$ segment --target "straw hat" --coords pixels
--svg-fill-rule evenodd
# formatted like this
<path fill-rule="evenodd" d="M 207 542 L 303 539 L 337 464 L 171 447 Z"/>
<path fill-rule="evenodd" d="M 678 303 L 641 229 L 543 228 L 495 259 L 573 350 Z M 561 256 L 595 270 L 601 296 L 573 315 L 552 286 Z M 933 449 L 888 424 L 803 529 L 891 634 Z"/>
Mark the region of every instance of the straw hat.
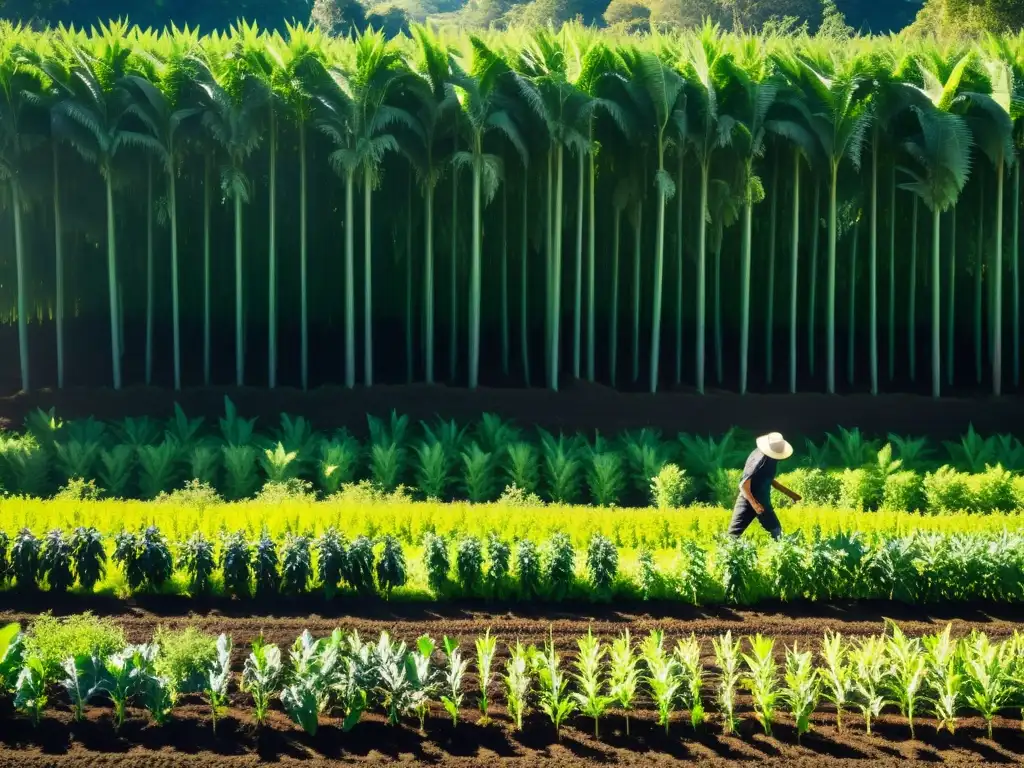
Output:
<path fill-rule="evenodd" d="M 786 441 L 780 433 L 773 432 L 766 435 L 761 436 L 756 439 L 756 444 L 759 450 L 767 457 L 777 460 L 784 460 L 789 458 L 793 453 L 793 448 L 791 444 Z"/>

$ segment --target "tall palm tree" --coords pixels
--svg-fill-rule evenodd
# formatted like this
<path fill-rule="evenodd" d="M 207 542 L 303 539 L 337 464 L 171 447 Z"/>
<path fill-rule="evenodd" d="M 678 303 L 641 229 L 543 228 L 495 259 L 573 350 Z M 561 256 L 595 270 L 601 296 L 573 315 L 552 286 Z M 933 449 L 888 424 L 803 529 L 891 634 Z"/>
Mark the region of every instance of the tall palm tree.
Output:
<path fill-rule="evenodd" d="M 119 390 L 122 382 L 121 367 L 122 352 L 118 296 L 116 230 L 114 191 L 117 173 L 116 159 L 127 149 L 138 149 L 163 159 L 164 147 L 150 134 L 125 128 L 125 118 L 130 102 L 123 85 L 131 52 L 125 26 L 119 22 L 101 26 L 99 34 L 85 43 L 68 34 L 60 41 L 73 61 L 67 86 L 68 94 L 53 107 L 53 121 L 58 134 L 86 160 L 97 165 L 105 184 L 107 232 L 107 270 L 110 316 L 113 386 Z"/>
<path fill-rule="evenodd" d="M 820 146 L 828 171 L 829 214 L 828 228 L 827 337 L 827 392 L 835 394 L 835 319 L 837 212 L 838 172 L 845 159 L 859 169 L 861 151 L 871 118 L 869 108 L 864 98 L 864 87 L 868 81 L 867 63 L 859 58 L 844 59 L 834 53 L 813 63 L 798 57 L 787 69 L 787 74 L 804 95 L 809 128 Z"/>
<path fill-rule="evenodd" d="M 39 136 L 32 136 L 29 124 L 34 94 L 41 89 L 42 72 L 25 49 L 30 44 L 24 27 L 4 21 L 0 23 L 0 180 L 6 183 L 9 191 L 14 227 L 17 292 L 17 313 L 19 360 L 22 390 L 28 392 L 30 387 L 29 362 L 29 346 L 27 330 L 28 313 L 26 291 L 26 268 L 22 218 L 24 203 L 22 193 L 23 154 Z"/>
<path fill-rule="evenodd" d="M 939 397 L 941 390 L 940 268 L 941 262 L 941 213 L 955 203 L 966 182 L 970 167 L 971 134 L 963 118 L 939 109 L 914 105 L 912 109 L 920 127 L 920 132 L 904 143 L 904 148 L 911 159 L 911 164 L 907 171 L 913 180 L 901 186 L 919 197 L 933 213 L 931 273 L 932 299 L 932 389 L 934 397 Z"/>
<path fill-rule="evenodd" d="M 174 389 L 181 390 L 181 357 L 179 279 L 178 223 L 176 186 L 180 153 L 177 135 L 183 124 L 201 111 L 190 102 L 191 63 L 198 47 L 198 37 L 194 32 L 173 30 L 162 36 L 158 43 L 139 49 L 131 65 L 137 73 L 126 76 L 122 84 L 131 97 L 125 112 L 138 120 L 161 147 L 160 155 L 167 178 L 168 221 L 170 229 Z M 153 303 L 151 293 L 153 267 L 151 246 L 147 260 L 147 308 L 146 375 L 148 384 L 151 375 L 152 353 Z M 151 221 L 153 200 L 150 194 L 147 205 Z"/>
<path fill-rule="evenodd" d="M 425 86 L 418 102 L 415 116 L 422 127 L 423 138 L 421 151 L 413 154 L 413 161 L 417 167 L 424 200 L 424 250 L 423 273 L 424 308 L 424 347 L 425 379 L 427 384 L 434 384 L 435 343 L 434 280 L 434 202 L 436 187 L 443 171 L 449 129 L 454 128 L 453 119 L 459 107 L 453 83 L 454 71 L 452 54 L 438 36 L 427 27 L 418 25 L 412 29 L 417 48 L 414 68 Z"/>
<path fill-rule="evenodd" d="M 373 385 L 372 293 L 372 192 L 379 180 L 382 162 L 387 153 L 399 151 L 399 143 L 391 128 L 402 125 L 414 132 L 421 129 L 410 113 L 392 103 L 397 91 L 412 77 L 397 48 L 379 32 L 367 31 L 351 43 L 339 41 L 333 54 L 338 63 L 329 68 L 327 80 L 315 96 L 320 112 L 317 125 L 336 147 L 329 158 L 332 168 L 345 180 L 346 200 L 345 294 L 346 386 L 353 387 L 355 382 L 354 236 L 353 193 L 357 174 L 361 174 L 364 194 L 364 381 L 366 386 Z"/>
<path fill-rule="evenodd" d="M 242 40 L 236 34 L 226 37 L 215 34 L 204 39 L 204 47 L 195 59 L 200 69 L 198 84 L 201 91 L 202 124 L 228 157 L 228 163 L 221 168 L 221 188 L 233 203 L 235 224 L 234 254 L 235 258 L 235 350 L 236 385 L 244 385 L 245 362 L 243 296 L 244 274 L 243 209 L 252 197 L 251 183 L 245 169 L 246 160 L 258 147 L 262 139 L 259 123 L 260 112 L 267 102 L 268 94 L 265 83 L 249 73 L 243 64 Z"/>
<path fill-rule="evenodd" d="M 732 116 L 722 112 L 719 105 L 719 92 L 727 71 L 728 56 L 721 38 L 721 28 L 708 21 L 702 30 L 688 39 L 686 49 L 687 78 L 693 85 L 687 93 L 688 135 L 690 146 L 701 169 L 699 202 L 696 285 L 697 289 L 696 312 L 696 384 L 698 392 L 703 394 L 705 382 L 706 269 L 708 192 L 711 163 L 716 150 L 730 144 L 736 121 Z"/>

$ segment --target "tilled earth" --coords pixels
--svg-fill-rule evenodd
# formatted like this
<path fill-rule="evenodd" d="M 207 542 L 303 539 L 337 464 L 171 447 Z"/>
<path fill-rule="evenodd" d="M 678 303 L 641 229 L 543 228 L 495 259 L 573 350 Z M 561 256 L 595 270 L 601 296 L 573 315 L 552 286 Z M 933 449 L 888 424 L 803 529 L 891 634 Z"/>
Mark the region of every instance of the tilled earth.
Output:
<path fill-rule="evenodd" d="M 280 710 L 272 712 L 268 728 L 256 732 L 245 695 L 235 694 L 230 711 L 213 732 L 208 709 L 197 697 L 180 701 L 170 725 L 150 727 L 143 712 L 133 712 L 119 735 L 114 733 L 109 708 L 91 706 L 86 723 L 72 723 L 68 706 L 56 696 L 38 730 L 8 710 L 0 713 L 0 766 L 68 765 L 131 766 L 199 765 L 214 768 L 272 762 L 316 767 L 339 761 L 368 763 L 417 762 L 446 766 L 504 763 L 579 766 L 592 762 L 640 765 L 687 759 L 712 764 L 767 762 L 779 765 L 855 764 L 866 765 L 1024 763 L 1024 729 L 1016 711 L 996 720 L 994 738 L 988 739 L 981 719 L 964 718 L 954 735 L 936 733 L 934 720 L 916 720 L 916 739 L 911 739 L 906 721 L 892 712 L 875 724 L 870 738 L 858 713 L 846 713 L 840 733 L 832 707 L 822 704 L 814 718 L 814 728 L 798 746 L 791 719 L 783 713 L 769 738 L 751 715 L 749 698 L 739 697 L 740 732 L 726 736 L 717 717 L 695 733 L 685 713 L 678 713 L 667 736 L 645 700 L 631 716 L 628 737 L 623 714 L 615 711 L 602 721 L 600 738 L 594 738 L 592 720 L 574 717 L 558 740 L 544 715 L 531 714 L 522 733 L 513 732 L 501 704 L 505 697 L 494 681 L 490 724 L 479 723 L 478 698 L 468 692 L 462 722 L 454 728 L 438 707 L 430 714 L 423 735 L 412 720 L 400 728 L 388 727 L 378 713 L 368 714 L 353 732 L 343 733 L 336 718 L 323 718 L 316 738 L 302 733 Z M 250 615 L 229 602 L 191 614 L 172 608 L 179 603 L 147 602 L 128 604 L 101 603 L 90 607 L 121 622 L 132 642 L 148 641 L 157 627 L 179 628 L 192 625 L 208 633 L 230 632 L 236 646 L 234 665 L 240 670 L 247 643 L 262 633 L 265 639 L 287 648 L 305 628 L 319 637 L 337 628 L 359 631 L 367 640 L 384 630 L 408 642 L 423 634 L 457 637 L 467 650 L 486 627 L 499 638 L 496 672 L 502 672 L 509 642 L 541 644 L 551 637 L 568 668 L 578 639 L 590 627 L 599 637 L 610 638 L 627 628 L 638 639 L 654 628 L 663 630 L 669 643 L 693 633 L 702 638 L 709 680 L 715 671 L 710 637 L 732 630 L 734 635 L 765 634 L 776 638 L 778 654 L 794 644 L 816 650 L 826 628 L 854 636 L 881 632 L 887 616 L 897 620 L 906 632 L 917 635 L 940 631 L 949 620 L 958 636 L 979 628 L 996 640 L 1024 628 L 1024 615 L 1012 608 L 986 610 L 957 607 L 939 611 L 893 605 L 799 606 L 777 610 L 687 609 L 676 606 L 655 612 L 622 607 L 583 607 L 571 613 L 538 607 L 528 611 L 493 612 L 456 606 L 376 605 L 331 614 L 299 614 L 304 606 L 274 606 L 274 615 Z M 31 621 L 34 607 L 28 599 L 5 597 L 0 602 L 0 621 Z M 468 675 L 467 692 L 477 689 L 477 679 Z"/>

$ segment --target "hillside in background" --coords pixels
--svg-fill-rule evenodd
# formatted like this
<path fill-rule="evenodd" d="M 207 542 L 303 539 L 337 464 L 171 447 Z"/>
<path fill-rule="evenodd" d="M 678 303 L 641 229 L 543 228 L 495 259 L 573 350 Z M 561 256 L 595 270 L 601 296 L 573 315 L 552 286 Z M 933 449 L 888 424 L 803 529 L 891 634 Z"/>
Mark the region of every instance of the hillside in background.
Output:
<path fill-rule="evenodd" d="M 0 0 L 0 17 L 40 24 L 73 24 L 86 27 L 99 21 L 127 16 L 134 24 L 159 28 L 171 24 L 197 26 L 204 30 L 227 27 L 240 17 L 258 23 L 261 27 L 282 28 L 286 21 L 310 19 L 316 5 L 321 16 L 331 19 L 340 30 L 368 23 L 394 33 L 409 21 L 420 21 L 428 17 L 467 26 L 482 26 L 510 21 L 559 21 L 579 15 L 587 23 L 604 24 L 609 0 L 531 0 L 522 3 L 509 0 L 387 0 L 362 4 L 355 0 L 154 0 L 142 4 L 120 0 Z M 822 19 L 821 0 L 611 0 L 613 19 L 649 18 L 665 24 L 688 24 L 710 15 L 729 28 L 740 22 L 747 26 L 763 24 L 767 19 L 788 17 L 814 31 Z M 899 30 L 912 22 L 921 4 L 916 0 L 897 0 L 885 3 L 874 0 L 836 0 L 850 27 L 865 32 L 886 33 Z"/>

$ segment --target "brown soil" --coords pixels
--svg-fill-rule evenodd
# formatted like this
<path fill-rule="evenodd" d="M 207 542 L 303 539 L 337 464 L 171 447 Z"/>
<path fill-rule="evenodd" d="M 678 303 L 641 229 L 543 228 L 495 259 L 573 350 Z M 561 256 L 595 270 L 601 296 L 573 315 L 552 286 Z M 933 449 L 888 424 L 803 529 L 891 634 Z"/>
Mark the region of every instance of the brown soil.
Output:
<path fill-rule="evenodd" d="M 556 742 L 550 723 L 539 715 L 531 715 L 522 734 L 513 732 L 502 708 L 492 708 L 493 723 L 480 725 L 474 696 L 468 694 L 463 722 L 455 730 L 437 708 L 428 719 L 424 736 L 413 722 L 389 729 L 378 714 L 369 715 L 353 732 L 343 734 L 336 719 L 324 717 L 317 737 L 307 737 L 277 710 L 262 733 L 255 732 L 244 695 L 236 694 L 230 711 L 213 732 L 207 708 L 193 696 L 181 702 L 170 725 L 148 726 L 144 712 L 134 712 L 118 736 L 114 733 L 108 708 L 91 707 L 86 723 L 73 724 L 66 704 L 56 701 L 36 731 L 8 711 L 0 712 L 0 766 L 88 765 L 125 767 L 134 766 L 201 765 L 214 768 L 272 762 L 319 767 L 337 761 L 369 763 L 420 762 L 449 767 L 501 763 L 531 765 L 543 760 L 565 767 L 597 762 L 635 766 L 689 759 L 720 765 L 755 762 L 806 766 L 837 763 L 864 765 L 1022 763 L 1024 732 L 1017 717 L 996 719 L 994 739 L 989 740 L 980 719 L 963 719 L 954 735 L 936 734 L 933 720 L 917 720 L 917 740 L 910 739 L 906 721 L 894 713 L 883 717 L 869 738 L 857 714 L 846 714 L 843 732 L 837 731 L 835 713 L 825 704 L 814 717 L 814 729 L 798 746 L 791 719 L 782 714 L 772 737 L 764 736 L 751 714 L 749 699 L 739 698 L 741 725 L 737 735 L 724 735 L 717 718 L 695 733 L 683 714 L 677 714 L 668 737 L 656 723 L 649 702 L 641 702 L 626 737 L 623 713 L 613 713 L 602 721 L 601 739 L 594 739 L 591 721 L 576 716 Z M 906 631 L 917 634 L 937 631 L 950 619 L 958 636 L 978 627 L 997 639 L 1023 627 L 1018 611 L 965 612 L 962 619 L 941 611 L 883 606 L 818 606 L 812 611 L 735 611 L 726 609 L 679 611 L 671 615 L 592 608 L 580 615 L 541 609 L 527 613 L 489 613 L 451 606 L 383 606 L 331 616 L 286 614 L 253 616 L 221 609 L 190 614 L 148 610 L 154 606 L 136 604 L 103 611 L 125 625 L 130 641 L 148 640 L 157 626 L 178 627 L 193 625 L 207 632 L 231 632 L 236 645 L 236 665 L 241 666 L 243 646 L 261 632 L 268 640 L 287 645 L 305 628 L 320 636 L 337 627 L 357 629 L 367 637 L 382 630 L 409 641 L 424 633 L 459 637 L 466 646 L 487 626 L 499 639 L 499 658 L 506 654 L 505 643 L 516 639 L 539 644 L 551 636 L 568 666 L 576 639 L 589 628 L 607 638 L 628 627 L 636 637 L 653 628 L 663 629 L 669 642 L 692 632 L 705 639 L 705 665 L 714 665 L 708 636 L 729 630 L 742 635 L 760 632 L 776 637 L 780 652 L 783 644 L 815 648 L 826 627 L 852 635 L 880 632 L 884 616 L 895 616 Z M 0 621 L 30 621 L 33 615 L 25 598 L 0 604 Z"/>
<path fill-rule="evenodd" d="M 914 395 L 866 395 L 776 394 L 739 396 L 726 393 L 663 392 L 656 395 L 618 392 L 602 386 L 568 382 L 558 394 L 541 389 L 480 389 L 476 391 L 442 386 L 380 386 L 352 391 L 328 386 L 305 393 L 295 389 L 218 388 L 175 391 L 155 388 L 46 390 L 0 398 L 0 428 L 19 428 L 30 411 L 54 407 L 62 418 L 79 418 L 91 415 L 104 420 L 145 415 L 161 419 L 172 415 L 175 401 L 191 416 L 206 416 L 208 426 L 223 412 L 223 396 L 230 396 L 243 416 L 258 416 L 262 429 L 277 425 L 280 412 L 307 416 L 317 429 L 326 430 L 346 426 L 360 435 L 366 432 L 366 414 L 385 416 L 393 409 L 415 421 L 439 416 L 465 423 L 476 421 L 484 411 L 494 413 L 523 425 L 573 431 L 610 433 L 643 427 L 657 427 L 670 436 L 678 432 L 719 434 L 734 426 L 753 432 L 777 430 L 791 434 L 818 437 L 839 425 L 859 428 L 869 435 L 882 436 L 891 433 L 929 436 L 935 439 L 958 438 L 971 424 L 982 433 L 1024 432 L 1024 398 L 932 398 Z"/>

